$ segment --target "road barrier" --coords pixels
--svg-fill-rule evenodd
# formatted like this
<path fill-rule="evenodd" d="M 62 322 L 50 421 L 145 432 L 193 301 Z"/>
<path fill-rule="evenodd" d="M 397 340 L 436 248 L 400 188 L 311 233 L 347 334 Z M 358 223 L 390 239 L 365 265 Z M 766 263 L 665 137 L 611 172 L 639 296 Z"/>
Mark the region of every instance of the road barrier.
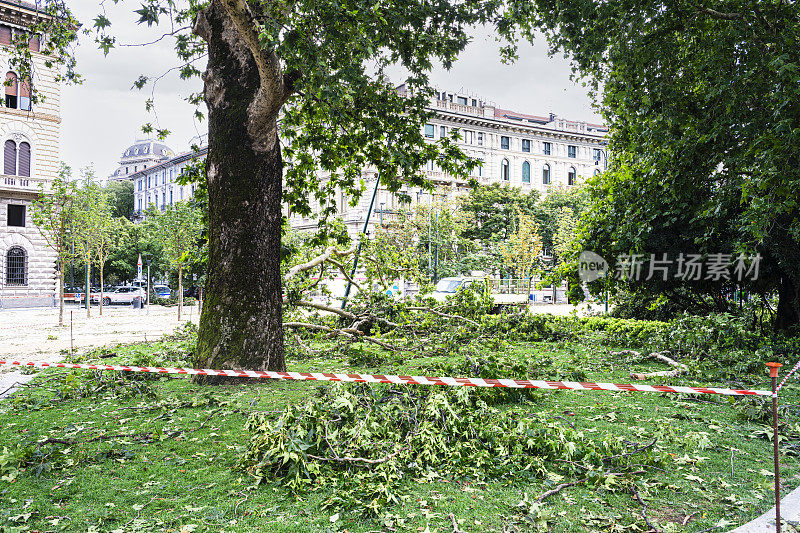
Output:
<path fill-rule="evenodd" d="M 40 368 L 56 368 L 102 370 L 167 374 L 221 376 L 225 377 L 267 379 L 397 384 L 414 385 L 462 386 L 566 390 L 585 390 L 621 392 L 641 392 L 724 395 L 729 396 L 770 396 L 773 392 L 764 390 L 730 389 L 721 388 L 632 384 L 510 379 L 435 377 L 308 372 L 286 372 L 239 370 L 225 370 L 113 365 L 61 363 L 0 361 L 0 365 L 22 366 Z"/>

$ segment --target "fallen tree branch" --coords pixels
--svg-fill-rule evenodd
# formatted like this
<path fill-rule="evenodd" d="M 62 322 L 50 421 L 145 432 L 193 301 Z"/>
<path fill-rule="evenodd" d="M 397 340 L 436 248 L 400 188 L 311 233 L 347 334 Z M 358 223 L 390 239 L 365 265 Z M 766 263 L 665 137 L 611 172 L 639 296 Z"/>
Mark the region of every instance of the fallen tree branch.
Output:
<path fill-rule="evenodd" d="M 655 377 L 676 377 L 685 373 L 688 371 L 688 367 L 684 364 L 677 362 L 664 354 L 668 352 L 654 352 L 649 355 L 648 358 L 658 360 L 672 366 L 675 370 L 667 371 L 662 371 L 646 373 L 631 373 L 630 375 L 632 379 L 640 380 Z"/>
<path fill-rule="evenodd" d="M 631 484 L 631 490 L 639 504 L 642 506 L 642 510 L 641 514 L 645 522 L 650 529 L 647 533 L 660 533 L 660 530 L 655 527 L 649 520 L 646 513 L 647 509 L 647 504 L 643 501 L 638 492 L 636 488 L 635 484 Z"/>
<path fill-rule="evenodd" d="M 307 454 L 307 456 L 313 459 L 321 461 L 346 462 L 351 463 L 361 463 L 371 465 L 384 463 L 397 455 L 405 449 L 401 448 L 391 454 L 379 459 L 370 459 L 355 457 L 335 457 L 331 458 Z"/>
<path fill-rule="evenodd" d="M 337 329 L 322 325 L 310 323 L 298 322 L 285 322 L 282 326 L 292 328 L 304 328 L 308 329 L 328 332 L 333 336 L 344 336 L 356 340 L 363 340 L 380 346 L 391 351 L 400 351 L 400 348 L 363 334 L 361 331 L 350 328 Z"/>
<path fill-rule="evenodd" d="M 357 250 L 355 245 L 344 251 L 339 251 L 334 247 L 327 248 L 324 253 L 314 258 L 308 262 L 292 267 L 286 275 L 283 281 L 287 281 L 292 278 L 300 272 L 311 269 L 334 257 L 344 257 L 353 253 Z"/>
<path fill-rule="evenodd" d="M 464 533 L 458 527 L 456 519 L 453 513 L 449 513 L 449 517 L 451 520 L 453 529 L 452 533 Z"/>
<path fill-rule="evenodd" d="M 542 502 L 547 498 L 560 492 L 565 489 L 585 482 L 589 480 L 589 476 L 575 481 L 560 484 L 554 488 L 542 494 L 537 500 L 538 504 Z M 646 473 L 643 469 L 630 472 L 603 472 L 603 475 L 608 476 L 615 476 L 632 475 Z"/>
<path fill-rule="evenodd" d="M 435 309 L 424 307 L 408 307 L 408 310 L 415 311 L 425 311 L 444 318 L 448 318 L 457 319 L 468 323 L 476 327 L 480 327 L 480 324 L 468 318 L 457 315 L 453 315 L 441 312 Z"/>
<path fill-rule="evenodd" d="M 633 451 L 615 455 L 611 456 L 603 457 L 602 460 L 604 462 L 610 461 L 614 459 L 631 456 L 641 452 L 652 447 L 657 442 L 657 436 L 649 443 L 645 445 L 635 449 Z"/>

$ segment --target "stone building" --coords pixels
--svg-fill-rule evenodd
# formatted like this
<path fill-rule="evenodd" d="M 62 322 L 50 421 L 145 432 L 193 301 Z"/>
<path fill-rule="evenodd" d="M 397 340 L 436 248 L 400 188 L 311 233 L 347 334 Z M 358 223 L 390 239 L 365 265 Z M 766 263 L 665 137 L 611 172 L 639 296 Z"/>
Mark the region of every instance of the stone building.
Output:
<path fill-rule="evenodd" d="M 470 178 L 481 184 L 504 183 L 524 191 L 537 190 L 545 194 L 552 188 L 571 187 L 580 184 L 588 177 L 600 173 L 606 166 L 606 136 L 608 131 L 605 126 L 582 121 L 565 119 L 552 114 L 544 116 L 532 115 L 501 108 L 492 103 L 471 94 L 439 91 L 429 104 L 435 115 L 424 128 L 424 136 L 433 143 L 450 134 L 453 129 L 458 129 L 461 139 L 458 144 L 466 154 L 481 161 L 481 165 L 474 169 Z M 352 237 L 362 229 L 368 210 L 377 175 L 375 169 L 365 169 L 363 173 L 366 189 L 356 206 L 350 206 L 346 196 L 339 191 L 336 206 Z M 411 197 L 412 205 L 400 205 L 397 195 L 379 187 L 371 220 L 372 225 L 395 216 L 399 210 L 409 208 L 418 202 L 429 203 L 433 197 L 426 192 L 404 188 L 399 191 Z M 469 190 L 468 182 L 445 173 L 432 161 L 426 166 L 425 173 L 437 189 L 433 194 L 436 199 L 446 197 L 451 200 Z M 291 217 L 292 226 L 303 231 L 316 229 L 316 220 L 295 215 Z M 402 85 L 398 90 L 403 93 L 405 89 Z"/>
<path fill-rule="evenodd" d="M 50 306 L 55 304 L 56 282 L 56 254 L 47 245 L 39 230 L 31 221 L 30 208 L 43 183 L 45 191 L 58 172 L 59 160 L 60 110 L 60 88 L 56 81 L 56 71 L 45 64 L 46 56 L 40 53 L 40 40 L 38 36 L 31 36 L 28 41 L 33 61 L 33 78 L 40 101 L 32 106 L 29 84 L 22 80 L 9 64 L 9 50 L 14 40 L 39 17 L 35 6 L 22 2 L 2 0 L 0 4 L 0 67 L 8 84 L 2 87 L 4 95 L 0 109 L 0 142 L 3 148 L 2 174 L 0 178 L 0 307 Z"/>
<path fill-rule="evenodd" d="M 604 125 L 565 119 L 552 114 L 537 116 L 504 109 L 473 95 L 440 91 L 430 103 L 434 116 L 424 128 L 424 136 L 432 142 L 436 142 L 457 128 L 461 138 L 459 144 L 466 153 L 482 162 L 469 177 L 481 184 L 504 183 L 525 191 L 536 190 L 546 194 L 551 188 L 570 187 L 580 184 L 589 176 L 600 173 L 606 165 L 605 149 L 607 130 Z M 134 213 L 140 213 L 152 205 L 159 209 L 190 197 L 195 189 L 190 185 L 180 186 L 175 181 L 185 165 L 195 158 L 204 158 L 207 152 L 206 147 L 197 152 L 188 152 L 164 160 L 132 173 L 120 172 L 125 166 L 125 157 L 120 163 L 120 167 L 110 179 L 127 179 L 134 183 Z M 355 207 L 349 205 L 348 199 L 341 191 L 337 193 L 336 204 L 340 215 L 353 237 L 363 228 L 377 176 L 376 170 L 367 168 L 363 172 L 366 190 Z M 410 208 L 417 202 L 429 203 L 433 200 L 430 194 L 406 188 L 399 191 L 411 197 L 412 205 L 401 205 L 397 195 L 379 187 L 371 220 L 373 225 L 396 216 L 400 210 Z M 468 181 L 449 176 L 431 162 L 424 171 L 436 187 L 435 196 L 453 198 L 468 191 Z M 314 230 L 318 225 L 316 219 L 292 215 L 289 222 L 297 230 Z M 136 145 L 125 151 L 126 158 Z"/>
<path fill-rule="evenodd" d="M 140 217 L 142 212 L 152 205 L 157 209 L 164 210 L 167 205 L 172 205 L 177 202 L 190 199 L 193 195 L 196 188 L 195 184 L 180 185 L 177 181 L 178 177 L 184 172 L 184 168 L 195 159 L 204 159 L 207 153 L 208 147 L 202 147 L 198 151 L 186 152 L 166 159 L 145 169 L 126 175 L 121 175 L 119 179 L 126 179 L 132 181 L 134 188 L 134 217 Z"/>
<path fill-rule="evenodd" d="M 154 139 L 144 138 L 146 139 L 138 139 L 129 147 L 124 151 L 119 161 L 117 169 L 107 178 L 111 180 L 130 179 L 131 175 L 156 165 L 166 162 L 174 156 L 173 150 L 166 145 Z"/>

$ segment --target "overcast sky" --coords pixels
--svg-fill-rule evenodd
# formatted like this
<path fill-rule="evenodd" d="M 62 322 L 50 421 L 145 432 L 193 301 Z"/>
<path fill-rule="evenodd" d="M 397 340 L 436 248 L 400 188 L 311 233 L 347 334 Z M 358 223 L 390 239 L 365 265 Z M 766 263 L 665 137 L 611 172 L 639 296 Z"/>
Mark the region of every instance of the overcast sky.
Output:
<path fill-rule="evenodd" d="M 143 137 L 141 126 L 147 122 L 172 131 L 166 142 L 176 153 L 187 150 L 193 137 L 207 132 L 207 123 L 193 120 L 193 108 L 184 101 L 187 95 L 202 89 L 202 81 L 183 82 L 173 71 L 158 82 L 155 93 L 157 119 L 145 110 L 145 101 L 150 95 L 150 87 L 142 91 L 131 89 L 133 82 L 142 74 L 152 77 L 160 76 L 178 64 L 169 39 L 155 45 L 140 47 L 117 47 L 105 58 L 90 37 L 81 36 L 77 49 L 78 69 L 84 79 L 83 85 L 64 87 L 62 102 L 62 131 L 61 158 L 75 170 L 93 163 L 99 177 L 105 177 L 115 169 L 122 152 L 138 138 Z M 545 41 L 520 47 L 519 59 L 513 66 L 500 63 L 497 44 L 487 31 L 477 31 L 473 41 L 449 72 L 442 69 L 433 72 L 432 81 L 443 90 L 471 92 L 504 108 L 532 114 L 545 115 L 550 112 L 572 119 L 600 121 L 585 88 L 571 81 L 569 63 L 561 57 L 548 58 Z M 118 6 L 106 1 L 107 14 L 119 43 L 142 43 L 158 37 L 161 33 L 136 25 L 130 2 Z M 90 26 L 99 9 L 96 1 L 73 2 L 73 12 L 86 28 Z M 204 69 L 204 62 L 197 67 Z"/>

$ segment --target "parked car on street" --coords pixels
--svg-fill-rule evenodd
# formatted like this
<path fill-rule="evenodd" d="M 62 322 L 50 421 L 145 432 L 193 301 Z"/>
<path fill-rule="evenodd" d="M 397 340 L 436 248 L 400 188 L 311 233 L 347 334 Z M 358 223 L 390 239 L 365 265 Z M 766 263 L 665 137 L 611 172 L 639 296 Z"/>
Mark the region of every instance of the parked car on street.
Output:
<path fill-rule="evenodd" d="M 129 286 L 119 286 L 121 287 L 116 287 L 109 292 L 103 294 L 103 305 L 122 304 L 131 305 L 136 298 L 143 302 L 145 296 L 145 291 L 141 288 Z M 100 295 L 94 293 L 91 295 L 92 303 L 99 303 Z"/>
<path fill-rule="evenodd" d="M 153 290 L 155 294 L 158 298 L 170 298 L 172 292 L 170 288 L 166 285 L 154 285 Z"/>

